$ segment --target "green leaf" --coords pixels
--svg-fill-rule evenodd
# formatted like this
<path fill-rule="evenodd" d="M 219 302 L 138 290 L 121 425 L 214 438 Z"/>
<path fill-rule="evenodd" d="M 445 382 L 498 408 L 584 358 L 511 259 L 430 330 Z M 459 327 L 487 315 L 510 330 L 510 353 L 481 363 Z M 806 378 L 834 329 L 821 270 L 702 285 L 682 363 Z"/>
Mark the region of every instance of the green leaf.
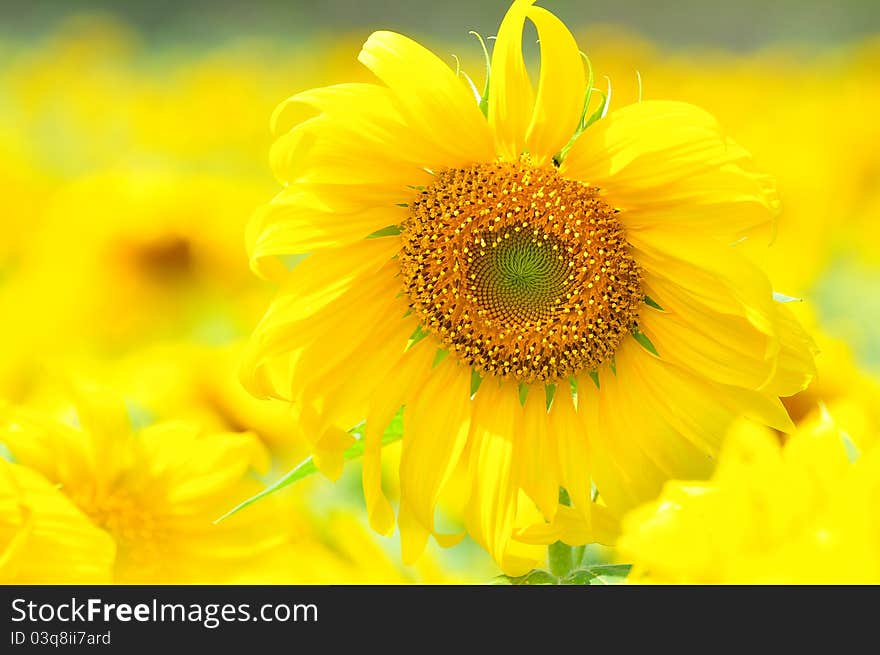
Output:
<path fill-rule="evenodd" d="M 620 584 L 624 582 L 631 569 L 631 565 L 627 564 L 617 565 L 602 564 L 582 568 L 574 571 L 564 579 L 560 583 L 570 585 L 607 585 Z"/>
<path fill-rule="evenodd" d="M 556 576 L 563 578 L 571 573 L 574 566 L 575 566 L 572 547 L 561 541 L 558 541 L 548 546 L 548 562 L 551 572 Z"/>
<path fill-rule="evenodd" d="M 600 387 L 600 384 L 598 371 L 594 370 L 593 371 L 589 371 L 588 374 L 593 381 L 597 389 L 601 388 Z"/>
<path fill-rule="evenodd" d="M 247 499 L 214 521 L 214 525 L 219 523 L 256 502 L 274 493 L 319 472 L 311 456 L 304 460 L 276 481 L 255 495 Z M 403 438 L 402 421 L 402 412 L 399 411 L 383 435 L 382 440 L 383 447 L 398 441 Z M 345 461 L 356 459 L 364 455 L 365 445 L 363 438 L 359 438 L 356 442 L 346 450 L 343 456 Z M 350 432 L 362 431 L 363 424 L 353 428 Z"/>
<path fill-rule="evenodd" d="M 504 576 L 500 576 L 496 579 L 503 582 L 500 584 L 521 585 L 554 585 L 559 583 L 558 579 L 550 573 L 541 569 L 535 569 L 524 575 L 516 577 Z"/>
<path fill-rule="evenodd" d="M 569 585 L 575 585 L 580 586 L 591 585 L 596 576 L 591 572 L 587 570 L 577 570 L 573 572 L 562 581 L 562 584 Z"/>

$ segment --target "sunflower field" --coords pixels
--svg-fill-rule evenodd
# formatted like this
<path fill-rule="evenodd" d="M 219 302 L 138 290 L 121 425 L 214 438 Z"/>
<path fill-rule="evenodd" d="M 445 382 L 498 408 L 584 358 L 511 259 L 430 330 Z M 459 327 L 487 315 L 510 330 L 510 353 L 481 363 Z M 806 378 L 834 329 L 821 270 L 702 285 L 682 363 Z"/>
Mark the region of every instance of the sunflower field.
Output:
<path fill-rule="evenodd" d="M 822 13 L 817 3 L 673 3 L 665 13 L 647 1 L 629 0 L 614 7 L 563 1 L 333 3 L 75 3 L 0 3 L 0 584 L 880 584 L 880 112 L 880 9 L 854 0 Z"/>

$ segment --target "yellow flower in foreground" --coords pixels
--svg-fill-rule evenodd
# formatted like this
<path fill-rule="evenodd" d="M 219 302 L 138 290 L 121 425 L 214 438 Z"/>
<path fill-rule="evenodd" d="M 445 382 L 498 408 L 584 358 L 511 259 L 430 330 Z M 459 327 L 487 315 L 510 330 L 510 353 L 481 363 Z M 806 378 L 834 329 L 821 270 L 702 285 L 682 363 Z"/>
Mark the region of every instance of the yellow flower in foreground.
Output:
<path fill-rule="evenodd" d="M 880 434 L 880 380 L 860 368 L 848 343 L 832 337 L 817 327 L 810 331 L 816 338 L 820 351 L 816 359 L 817 375 L 807 388 L 783 401 L 790 416 L 796 424 L 819 419 L 824 411 L 830 413 L 837 425 L 853 439 L 857 447 L 862 448 L 873 439 L 873 435 Z M 805 324 L 809 324 L 808 319 L 804 319 Z"/>
<path fill-rule="evenodd" d="M 645 101 L 599 116 L 582 55 L 569 31 L 554 15 L 526 0 L 515 1 L 501 24 L 492 55 L 488 93 L 479 98 L 468 82 L 421 45 L 399 34 L 378 31 L 367 40 L 358 58 L 381 83 L 339 85 L 299 93 L 278 108 L 275 125 L 296 108 L 298 121 L 276 141 L 271 154 L 273 169 L 286 188 L 254 216 L 247 235 L 254 271 L 281 284 L 280 292 L 256 330 L 245 362 L 243 380 L 252 393 L 292 400 L 321 469 L 333 478 L 341 473 L 344 451 L 354 439 L 347 431 L 365 418 L 364 492 L 372 523 L 381 533 L 393 531 L 394 513 L 380 486 L 381 436 L 398 409 L 404 405 L 399 523 L 405 560 L 414 561 L 431 535 L 453 542 L 435 527 L 434 509 L 456 467 L 467 466 L 471 485 L 466 528 L 510 574 L 526 571 L 535 559 L 515 553 L 515 537 L 529 512 L 552 525 L 558 515 L 585 525 L 576 541 L 591 540 L 597 514 L 619 513 L 655 495 L 668 477 L 708 476 L 720 434 L 741 413 L 784 431 L 792 426 L 778 398 L 805 387 L 813 367 L 811 342 L 787 310 L 775 302 L 768 279 L 732 245 L 768 226 L 777 207 L 772 181 L 752 170 L 749 154 L 726 137 L 711 115 L 681 102 Z M 537 26 L 542 64 L 537 86 L 531 85 L 521 51 L 525 19 Z M 566 488 L 573 507 L 557 512 L 559 487 Z M 282 257 L 312 253 L 289 273 Z M 592 500 L 594 483 L 603 505 Z"/>
<path fill-rule="evenodd" d="M 626 517 L 618 546 L 621 560 L 634 563 L 630 581 L 670 583 L 880 583 L 880 452 L 880 448 L 871 444 L 860 456 L 851 439 L 828 417 L 805 426 L 782 446 L 775 434 L 753 426 L 743 426 L 732 434 L 723 451 L 716 473 L 709 482 L 668 482 L 660 499 L 634 510 Z"/>
<path fill-rule="evenodd" d="M 69 499 L 41 475 L 23 466 L 12 464 L 0 457 L 0 584 L 97 584 L 110 582 L 115 548 L 112 538 L 92 524 Z"/>
<path fill-rule="evenodd" d="M 91 524 L 109 534 L 116 546 L 112 580 L 121 583 L 213 583 L 244 577 L 247 568 L 288 539 L 272 517 L 273 503 L 214 525 L 213 521 L 261 486 L 252 473 L 268 468 L 268 456 L 254 435 L 229 433 L 205 434 L 198 427 L 182 421 L 157 424 L 137 432 L 131 430 L 124 403 L 97 392 L 79 392 L 77 410 L 80 427 L 75 427 L 26 410 L 7 410 L 0 439 L 19 465 L 36 471 L 57 487 Z M 76 548 L 82 537 L 71 532 L 69 542 L 59 546 L 59 558 L 63 547 Z M 42 550 L 32 550 L 23 555 L 34 568 Z M 106 558 L 106 548 L 94 552 L 96 564 Z M 62 581 L 46 571 L 52 582 Z M 60 507 L 60 499 L 50 500 Z"/>

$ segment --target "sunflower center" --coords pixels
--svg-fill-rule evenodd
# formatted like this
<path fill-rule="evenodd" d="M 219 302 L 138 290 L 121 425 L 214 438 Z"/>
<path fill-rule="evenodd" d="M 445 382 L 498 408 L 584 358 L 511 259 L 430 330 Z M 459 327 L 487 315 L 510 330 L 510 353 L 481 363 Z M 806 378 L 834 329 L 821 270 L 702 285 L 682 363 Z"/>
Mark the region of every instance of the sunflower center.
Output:
<path fill-rule="evenodd" d="M 639 269 L 631 254 L 615 210 L 598 195 L 598 189 L 561 177 L 555 168 L 535 168 L 524 162 L 498 162 L 442 171 L 411 205 L 410 217 L 402 225 L 401 271 L 411 306 L 427 330 L 437 335 L 450 351 L 482 373 L 528 382 L 554 382 L 583 371 L 593 370 L 610 360 L 623 338 L 635 325 L 643 298 Z"/>
<path fill-rule="evenodd" d="M 484 248 L 479 249 L 467 266 L 468 287 L 465 294 L 488 317 L 499 321 L 518 322 L 549 320 L 552 316 L 554 307 L 561 302 L 561 292 L 568 283 L 569 268 L 556 239 L 545 240 L 521 229 L 505 231 L 494 236 L 494 240 Z"/>
<path fill-rule="evenodd" d="M 116 568 L 121 569 L 135 562 L 142 571 L 161 562 L 161 545 L 165 539 L 164 528 L 152 513 L 138 499 L 123 491 L 104 491 L 93 488 L 87 488 L 70 494 L 71 500 L 90 517 L 95 524 L 111 534 L 117 546 Z"/>

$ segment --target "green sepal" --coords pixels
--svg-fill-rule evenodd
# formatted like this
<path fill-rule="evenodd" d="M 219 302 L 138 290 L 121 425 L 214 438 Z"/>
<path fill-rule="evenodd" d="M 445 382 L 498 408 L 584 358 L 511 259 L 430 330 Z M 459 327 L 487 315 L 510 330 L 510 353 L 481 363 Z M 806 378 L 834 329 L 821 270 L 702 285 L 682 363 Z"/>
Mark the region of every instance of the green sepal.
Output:
<path fill-rule="evenodd" d="M 552 383 L 545 385 L 546 407 L 547 411 L 549 411 L 556 393 L 557 389 L 557 385 Z"/>
<path fill-rule="evenodd" d="M 471 369 L 471 396 L 474 396 L 477 392 L 483 380 L 483 378 L 476 369 Z"/>
<path fill-rule="evenodd" d="M 390 236 L 396 236 L 401 234 L 402 230 L 399 225 L 390 225 L 376 231 L 372 233 L 365 238 L 369 239 L 378 238 Z"/>
<path fill-rule="evenodd" d="M 644 349 L 656 356 L 659 357 L 659 354 L 655 346 L 645 334 L 637 328 L 633 328 L 632 333 L 633 337 Z"/>
<path fill-rule="evenodd" d="M 520 383 L 518 387 L 519 399 L 521 405 L 524 406 L 530 389 L 529 385 L 525 383 Z"/>
<path fill-rule="evenodd" d="M 663 308 L 655 301 L 649 296 L 644 296 L 644 303 L 653 308 L 658 310 L 663 311 Z"/>
<path fill-rule="evenodd" d="M 588 75 L 588 82 L 581 116 L 578 122 L 578 126 L 575 132 L 563 148 L 553 158 L 553 162 L 557 167 L 561 165 L 571 147 L 583 131 L 587 126 L 586 119 L 593 92 L 594 76 L 593 68 L 589 58 L 585 53 L 580 52 L 587 65 Z"/>
<path fill-rule="evenodd" d="M 478 106 L 483 115 L 488 117 L 488 97 L 490 84 L 491 68 L 491 58 L 489 54 L 488 49 L 484 40 L 480 34 L 474 31 L 470 31 L 469 33 L 477 38 L 480 43 L 484 56 L 486 68 L 485 75 L 485 81 L 480 101 Z"/>
<path fill-rule="evenodd" d="M 449 355 L 449 350 L 442 348 L 438 348 L 435 354 L 434 361 L 433 359 L 432 367 L 436 367 L 438 365 Z"/>
<path fill-rule="evenodd" d="M 426 337 L 430 334 L 427 330 L 426 331 L 420 323 L 415 329 L 409 338 L 410 342 L 410 348 L 417 343 Z"/>

